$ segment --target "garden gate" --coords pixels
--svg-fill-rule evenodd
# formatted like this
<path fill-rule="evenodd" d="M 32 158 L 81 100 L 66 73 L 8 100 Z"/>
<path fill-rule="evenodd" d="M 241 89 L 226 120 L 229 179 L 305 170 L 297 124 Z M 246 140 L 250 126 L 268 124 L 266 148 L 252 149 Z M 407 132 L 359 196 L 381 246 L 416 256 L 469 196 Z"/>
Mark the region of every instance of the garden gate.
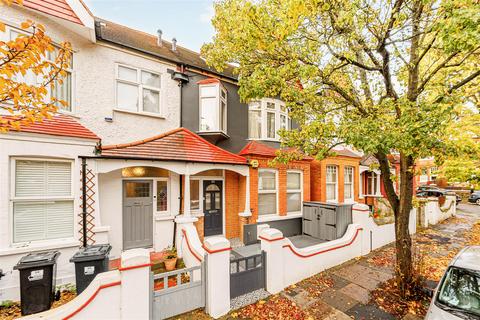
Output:
<path fill-rule="evenodd" d="M 265 274 L 266 270 L 265 266 L 266 262 L 266 258 L 265 251 L 263 251 L 259 254 L 251 255 L 251 256 L 235 258 L 230 260 L 230 298 L 232 299 L 241 295 L 260 289 L 265 288 Z"/>
<path fill-rule="evenodd" d="M 154 275 L 152 273 L 152 288 L 153 299 L 152 307 L 153 319 L 164 319 L 193 310 L 198 308 L 205 307 L 205 296 L 206 288 L 205 283 L 206 275 L 204 262 L 199 266 L 192 267 Z"/>

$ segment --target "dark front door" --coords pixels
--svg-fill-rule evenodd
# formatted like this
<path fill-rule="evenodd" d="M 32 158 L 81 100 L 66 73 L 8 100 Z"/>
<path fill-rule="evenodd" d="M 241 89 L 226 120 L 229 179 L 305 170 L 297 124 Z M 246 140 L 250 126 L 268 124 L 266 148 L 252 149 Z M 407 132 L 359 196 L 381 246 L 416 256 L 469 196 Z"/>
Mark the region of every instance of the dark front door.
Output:
<path fill-rule="evenodd" d="M 223 203 L 222 186 L 223 182 L 216 180 L 208 180 L 203 182 L 204 198 L 203 206 L 204 210 L 204 235 L 209 236 L 221 234 L 223 233 Z"/>

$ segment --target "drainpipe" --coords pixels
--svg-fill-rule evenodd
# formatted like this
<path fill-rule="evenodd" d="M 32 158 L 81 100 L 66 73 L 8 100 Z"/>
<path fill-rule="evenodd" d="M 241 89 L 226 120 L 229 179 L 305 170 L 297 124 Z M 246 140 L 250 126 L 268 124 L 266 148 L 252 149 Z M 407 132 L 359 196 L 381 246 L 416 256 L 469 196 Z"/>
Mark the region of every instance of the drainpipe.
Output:
<path fill-rule="evenodd" d="M 87 200 L 86 189 L 87 191 L 86 182 L 86 173 L 87 167 L 86 158 L 82 158 L 82 177 L 81 175 L 82 183 L 82 218 L 83 240 L 83 247 L 86 248 L 87 246 Z"/>

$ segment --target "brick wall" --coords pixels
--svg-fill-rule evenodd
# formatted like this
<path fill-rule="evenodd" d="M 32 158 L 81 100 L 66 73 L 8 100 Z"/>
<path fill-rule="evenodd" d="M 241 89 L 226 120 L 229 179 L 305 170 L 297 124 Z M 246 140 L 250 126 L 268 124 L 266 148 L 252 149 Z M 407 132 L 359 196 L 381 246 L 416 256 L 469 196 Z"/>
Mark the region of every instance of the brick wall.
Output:
<path fill-rule="evenodd" d="M 326 158 L 320 161 L 314 160 L 312 163 L 311 168 L 312 172 L 311 183 L 312 201 L 326 201 L 326 166 L 333 165 L 337 167 L 338 179 L 338 202 L 344 202 L 344 169 L 348 166 L 353 167 L 354 187 L 354 200 L 358 202 L 359 188 L 359 158 L 354 158 L 342 156 L 340 156 Z"/>
<path fill-rule="evenodd" d="M 240 211 L 240 204 L 239 200 L 240 190 L 240 185 L 239 181 L 240 175 L 234 172 L 230 171 L 225 171 L 225 197 L 226 201 L 225 206 L 225 232 L 228 239 L 240 237 L 240 219 L 239 215 Z M 244 208 L 244 200 L 242 206 Z"/>
<path fill-rule="evenodd" d="M 258 170 L 264 168 L 277 170 L 278 184 L 278 213 L 281 217 L 287 215 L 287 170 L 301 170 L 303 173 L 303 201 L 310 201 L 311 196 L 310 185 L 310 165 L 311 161 L 294 161 L 287 164 L 277 164 L 273 165 L 269 162 L 274 158 L 255 156 L 251 156 L 248 160 L 257 160 L 259 164 L 258 168 L 250 168 L 250 199 L 252 214 L 250 221 L 250 223 L 255 223 L 258 217 Z"/>

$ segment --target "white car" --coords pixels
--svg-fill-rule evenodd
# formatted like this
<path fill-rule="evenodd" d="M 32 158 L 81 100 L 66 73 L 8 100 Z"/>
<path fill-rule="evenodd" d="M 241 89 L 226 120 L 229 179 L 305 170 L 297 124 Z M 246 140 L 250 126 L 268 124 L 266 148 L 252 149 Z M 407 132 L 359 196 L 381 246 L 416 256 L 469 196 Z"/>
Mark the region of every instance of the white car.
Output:
<path fill-rule="evenodd" d="M 473 320 L 480 319 L 480 246 L 470 246 L 465 248 L 453 259 L 439 284 L 434 292 L 431 304 L 427 313 L 426 320 L 442 320 L 471 319 Z"/>

